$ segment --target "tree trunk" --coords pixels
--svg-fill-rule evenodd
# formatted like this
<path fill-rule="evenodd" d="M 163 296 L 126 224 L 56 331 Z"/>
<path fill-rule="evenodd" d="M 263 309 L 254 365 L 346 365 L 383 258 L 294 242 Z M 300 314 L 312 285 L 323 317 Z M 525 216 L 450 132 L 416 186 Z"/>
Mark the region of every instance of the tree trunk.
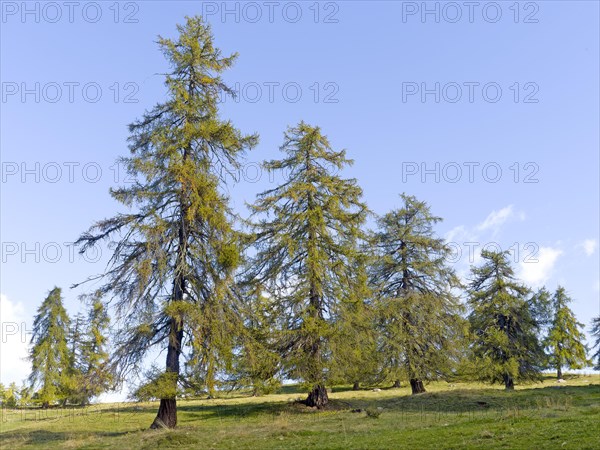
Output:
<path fill-rule="evenodd" d="M 422 380 L 416 379 L 410 379 L 410 383 L 412 392 L 412 395 L 426 392 Z"/>
<path fill-rule="evenodd" d="M 401 383 L 399 379 L 397 379 L 396 381 L 395 379 L 393 386 L 391 387 L 395 388 L 399 388 L 401 387 Z"/>
<path fill-rule="evenodd" d="M 360 388 L 360 383 L 358 382 L 354 382 L 352 390 L 354 391 L 358 391 Z"/>
<path fill-rule="evenodd" d="M 508 375 L 504 375 L 505 390 L 514 390 L 514 381 L 512 377 Z"/>
<path fill-rule="evenodd" d="M 166 374 L 174 374 L 173 379 L 168 379 L 172 384 L 170 387 L 170 392 L 163 393 L 157 415 L 150 427 L 151 429 L 166 428 L 175 428 L 177 423 L 177 412 L 176 395 L 180 372 L 179 357 L 181 352 L 183 336 L 183 322 L 181 318 L 171 316 L 170 320 L 167 352 L 166 361 Z M 184 301 L 186 280 L 184 273 L 184 269 L 186 266 L 186 257 L 188 236 L 186 223 L 187 209 L 186 202 L 182 195 L 180 199 L 181 217 L 178 232 L 179 243 L 178 244 L 176 270 L 177 275 L 173 281 L 173 286 L 171 302 L 179 302 Z M 187 160 L 188 148 L 183 153 L 183 160 Z"/>
<path fill-rule="evenodd" d="M 179 320 L 172 318 L 171 322 L 166 364 L 166 371 L 175 373 L 173 390 L 176 392 L 178 379 L 180 370 L 179 365 L 179 356 L 181 352 L 181 343 L 183 336 L 183 329 Z M 152 429 L 167 428 L 174 428 L 177 423 L 177 413 L 176 396 L 169 398 L 161 398 L 159 409 L 157 415 L 150 428 Z"/>
<path fill-rule="evenodd" d="M 153 429 L 170 428 L 174 428 L 177 423 L 177 413 L 176 398 L 170 399 L 161 399 L 159 409 L 156 417 L 150 428 Z"/>
<path fill-rule="evenodd" d="M 329 401 L 327 391 L 324 385 L 320 384 L 314 386 L 313 390 L 310 392 L 305 402 L 306 405 L 312 407 L 316 407 L 320 409 L 324 407 Z"/>
<path fill-rule="evenodd" d="M 563 374 L 562 373 L 561 367 L 559 366 L 557 370 L 557 379 L 561 379 Z"/>

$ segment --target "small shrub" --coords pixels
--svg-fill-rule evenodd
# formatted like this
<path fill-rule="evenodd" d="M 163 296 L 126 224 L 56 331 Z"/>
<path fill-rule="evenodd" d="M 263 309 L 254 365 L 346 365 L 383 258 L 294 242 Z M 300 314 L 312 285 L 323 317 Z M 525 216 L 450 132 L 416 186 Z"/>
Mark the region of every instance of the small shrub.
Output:
<path fill-rule="evenodd" d="M 368 408 L 366 411 L 367 417 L 375 419 L 377 419 L 379 418 L 381 414 L 381 410 L 374 409 Z"/>

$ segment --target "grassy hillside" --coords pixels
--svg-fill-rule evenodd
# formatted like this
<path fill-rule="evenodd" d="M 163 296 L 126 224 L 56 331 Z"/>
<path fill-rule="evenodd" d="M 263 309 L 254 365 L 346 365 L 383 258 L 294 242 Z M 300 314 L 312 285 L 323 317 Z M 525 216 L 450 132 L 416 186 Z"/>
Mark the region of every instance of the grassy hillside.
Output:
<path fill-rule="evenodd" d="M 2 448 L 77 448 L 92 449 L 107 448 L 134 449 L 176 448 L 289 449 L 320 448 L 334 449 L 439 448 L 597 448 L 600 441 L 600 376 L 570 377 L 560 384 L 549 378 L 542 384 L 517 387 L 516 392 L 508 393 L 499 388 L 470 383 L 435 383 L 428 386 L 428 393 L 412 397 L 408 388 L 355 392 L 342 387 L 333 389 L 331 409 L 318 411 L 294 402 L 303 395 L 293 387 L 286 387 L 278 394 L 259 398 L 232 396 L 209 400 L 179 401 L 179 427 L 175 430 L 152 431 L 147 429 L 156 414 L 157 404 L 106 404 L 85 408 L 15 411 L 3 411 L 0 435 Z"/>

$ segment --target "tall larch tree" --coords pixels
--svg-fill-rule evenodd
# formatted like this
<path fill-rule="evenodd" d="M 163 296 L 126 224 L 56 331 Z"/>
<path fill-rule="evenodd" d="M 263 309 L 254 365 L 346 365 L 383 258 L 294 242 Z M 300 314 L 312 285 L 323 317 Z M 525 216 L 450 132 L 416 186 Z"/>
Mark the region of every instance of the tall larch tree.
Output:
<path fill-rule="evenodd" d="M 110 242 L 114 251 L 106 272 L 100 276 L 106 281 L 100 289 L 114 305 L 117 332 L 113 362 L 120 376 L 141 366 L 146 353 L 157 344 L 166 347 L 166 363 L 161 385 L 165 387 L 152 428 L 175 427 L 177 423 L 176 395 L 180 372 L 180 358 L 188 343 L 200 360 L 226 350 L 237 325 L 233 273 L 239 261 L 238 236 L 233 227 L 234 220 L 225 191 L 224 169 L 238 170 L 243 153 L 257 143 L 257 135 L 243 135 L 231 122 L 220 118 L 217 106 L 222 93 L 233 94 L 220 75 L 233 64 L 237 55 L 223 56 L 215 45 L 210 27 L 199 17 L 191 17 L 178 27 L 178 39 L 159 38 L 158 43 L 170 66 L 165 78 L 168 98 L 129 126 L 130 156 L 120 160 L 135 182 L 111 191 L 111 196 L 130 210 L 97 223 L 78 240 L 81 252 L 104 241 Z"/>
<path fill-rule="evenodd" d="M 353 385 L 353 390 L 359 390 L 361 382 L 373 384 L 378 381 L 380 358 L 377 347 L 377 335 L 375 327 L 375 309 L 369 285 L 368 266 L 371 261 L 367 243 L 361 250 L 360 256 L 356 259 L 353 271 L 353 284 L 348 287 L 348 295 L 344 302 L 341 302 L 338 315 L 336 316 L 335 327 L 331 342 L 332 350 L 331 368 L 330 372 L 333 383 L 340 384 L 349 383 Z"/>
<path fill-rule="evenodd" d="M 334 151 L 321 129 L 303 122 L 286 130 L 281 150 L 287 155 L 282 159 L 264 163 L 269 171 L 285 171 L 289 176 L 283 184 L 260 194 L 252 208 L 255 225 L 254 231 L 256 254 L 250 261 L 249 279 L 261 284 L 274 301 L 283 324 L 280 335 L 279 347 L 288 378 L 303 380 L 310 389 L 306 404 L 322 408 L 328 401 L 326 386 L 329 374 L 329 362 L 332 357 L 330 344 L 341 303 L 354 296 L 351 292 L 354 275 L 352 269 L 358 254 L 358 245 L 362 235 L 361 229 L 367 214 L 367 207 L 361 200 L 362 192 L 355 179 L 343 179 L 335 173 L 352 162 L 345 157 L 345 151 Z"/>
<path fill-rule="evenodd" d="M 407 376 L 413 394 L 425 392 L 424 380 L 439 378 L 450 373 L 458 357 L 459 342 L 464 330 L 461 303 L 454 289 L 460 288 L 460 282 L 448 261 L 451 251 L 444 241 L 435 235 L 434 226 L 443 219 L 431 214 L 429 206 L 412 196 L 402 194 L 402 207 L 386 214 L 378 220 L 379 227 L 373 238 L 378 257 L 372 269 L 372 282 L 376 295 L 378 308 L 379 350 L 384 357 L 385 368 L 398 386 L 400 377 Z"/>
<path fill-rule="evenodd" d="M 70 375 L 71 361 L 67 338 L 70 322 L 67 312 L 63 305 L 62 290 L 56 286 L 49 293 L 38 309 L 34 320 L 31 341 L 31 348 L 29 358 L 32 365 L 32 370 L 28 380 L 33 390 L 39 386 L 37 397 L 45 408 L 58 400 L 63 400 L 66 394 L 65 390 Z"/>
<path fill-rule="evenodd" d="M 69 361 L 68 376 L 65 380 L 63 404 L 69 402 L 75 404 L 83 402 L 82 389 L 83 382 L 80 368 L 81 356 L 81 348 L 85 332 L 84 328 L 85 322 L 84 314 L 78 313 L 70 320 L 70 325 L 67 336 L 67 340 L 69 351 Z"/>
<path fill-rule="evenodd" d="M 106 307 L 97 293 L 92 299 L 85 322 L 85 332 L 80 347 L 80 363 L 81 383 L 80 390 L 82 394 L 82 401 L 85 405 L 94 397 L 96 397 L 110 388 L 112 380 L 112 375 L 109 368 L 108 339 L 108 335 L 110 320 Z"/>
<path fill-rule="evenodd" d="M 509 262 L 509 252 L 482 251 L 481 256 L 484 262 L 478 267 L 472 267 L 469 288 L 469 303 L 471 310 L 469 317 L 473 341 L 472 347 L 479 378 L 486 381 L 504 383 L 506 390 L 512 390 L 516 380 L 539 381 L 545 358 L 542 346 L 538 338 L 540 325 L 535 319 L 530 296 L 530 289 L 516 280 L 514 271 Z"/>
<path fill-rule="evenodd" d="M 570 369 L 580 369 L 592 363 L 587 357 L 587 348 L 583 342 L 585 338 L 582 328 L 585 326 L 578 322 L 573 312 L 568 306 L 572 301 L 563 286 L 559 286 L 552 297 L 552 319 L 547 338 L 545 343 L 549 350 L 550 367 L 557 369 L 557 378 L 562 379 L 562 368 L 566 367 Z"/>

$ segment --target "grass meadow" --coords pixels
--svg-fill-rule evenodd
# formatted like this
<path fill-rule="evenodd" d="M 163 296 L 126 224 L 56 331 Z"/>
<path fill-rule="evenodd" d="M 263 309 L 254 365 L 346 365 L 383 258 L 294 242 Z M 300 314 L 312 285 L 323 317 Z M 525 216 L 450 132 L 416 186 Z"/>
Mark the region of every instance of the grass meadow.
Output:
<path fill-rule="evenodd" d="M 600 375 L 565 376 L 564 384 L 548 376 L 543 383 L 517 386 L 515 392 L 505 392 L 501 387 L 472 383 L 454 383 L 438 382 L 427 385 L 428 393 L 412 396 L 409 388 L 352 391 L 348 386 L 334 387 L 330 396 L 332 405 L 326 410 L 311 409 L 296 401 L 306 395 L 296 386 L 284 386 L 279 393 L 262 397 L 251 397 L 236 393 L 223 394 L 219 399 L 178 400 L 178 427 L 174 430 L 148 430 L 156 412 L 158 403 L 127 403 L 94 405 L 83 408 L 2 410 L 0 437 L 2 449 L 155 449 L 159 448 L 246 449 L 411 449 L 433 448 L 454 449 L 484 448 L 522 449 L 600 449 Z"/>

